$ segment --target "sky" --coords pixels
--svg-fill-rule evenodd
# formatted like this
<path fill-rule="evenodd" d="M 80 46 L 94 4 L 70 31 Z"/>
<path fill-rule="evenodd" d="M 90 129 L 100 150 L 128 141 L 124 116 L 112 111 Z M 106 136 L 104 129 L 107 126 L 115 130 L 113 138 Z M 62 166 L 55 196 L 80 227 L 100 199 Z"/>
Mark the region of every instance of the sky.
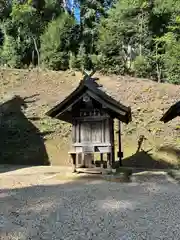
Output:
<path fill-rule="evenodd" d="M 78 4 L 74 4 L 75 0 L 67 0 L 67 5 L 69 9 L 73 9 L 74 6 L 74 14 L 77 21 L 80 22 L 80 10 L 79 6 L 76 5 Z"/>
<path fill-rule="evenodd" d="M 77 7 L 75 7 L 74 12 L 75 17 L 78 22 L 80 22 L 80 9 Z"/>

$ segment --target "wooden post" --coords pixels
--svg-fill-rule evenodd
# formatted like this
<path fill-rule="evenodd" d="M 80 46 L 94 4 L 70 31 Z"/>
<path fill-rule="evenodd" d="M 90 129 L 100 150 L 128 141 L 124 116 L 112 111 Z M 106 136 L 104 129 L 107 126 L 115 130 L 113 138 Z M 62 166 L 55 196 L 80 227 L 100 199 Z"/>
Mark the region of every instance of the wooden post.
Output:
<path fill-rule="evenodd" d="M 119 127 L 118 132 L 118 143 L 119 147 L 118 145 L 119 151 L 118 155 L 119 157 L 119 165 L 122 166 L 122 158 L 121 154 L 122 150 L 121 143 L 121 122 L 119 119 L 118 124 L 118 129 Z"/>
<path fill-rule="evenodd" d="M 74 166 L 73 172 L 76 172 L 76 164 L 77 154 L 76 153 L 72 153 L 70 154 L 73 161 L 73 168 Z"/>
<path fill-rule="evenodd" d="M 85 165 L 85 156 L 84 152 L 82 152 L 81 157 L 82 157 L 81 162 L 81 168 L 83 166 L 84 169 Z"/>
<path fill-rule="evenodd" d="M 77 155 L 77 159 L 76 157 L 77 164 L 76 164 L 78 167 L 78 169 L 80 165 L 81 167 L 82 163 L 82 153 L 79 153 L 78 151 Z"/>
<path fill-rule="evenodd" d="M 92 167 L 93 155 L 92 153 L 84 153 L 84 167 L 89 168 L 91 168 Z"/>
<path fill-rule="evenodd" d="M 100 153 L 100 155 L 101 167 L 105 166 L 104 165 L 103 158 L 103 153 Z"/>
<path fill-rule="evenodd" d="M 107 153 L 107 168 L 110 169 L 112 167 L 111 162 L 111 153 Z"/>
<path fill-rule="evenodd" d="M 72 126 L 72 143 L 74 144 L 76 141 L 76 127 L 77 129 L 76 121 L 73 121 Z"/>
<path fill-rule="evenodd" d="M 113 145 L 112 150 L 112 163 L 114 166 L 115 160 L 115 142 L 114 129 L 114 120 L 112 120 L 112 141 Z"/>
<path fill-rule="evenodd" d="M 115 161 L 115 158 L 114 149 L 115 151 L 114 146 L 114 120 L 112 119 L 110 119 L 110 137 L 111 149 L 110 162 L 111 168 L 113 166 Z"/>

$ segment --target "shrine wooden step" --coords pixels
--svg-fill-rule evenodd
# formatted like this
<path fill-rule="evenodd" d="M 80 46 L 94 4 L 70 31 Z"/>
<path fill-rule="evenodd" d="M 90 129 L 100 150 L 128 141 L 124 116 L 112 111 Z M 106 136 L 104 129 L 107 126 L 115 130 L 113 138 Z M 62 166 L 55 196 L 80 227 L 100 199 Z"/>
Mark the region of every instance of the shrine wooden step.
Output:
<path fill-rule="evenodd" d="M 79 173 L 95 174 L 103 174 L 106 170 L 106 169 L 95 167 L 97 168 L 76 168 L 76 172 Z"/>

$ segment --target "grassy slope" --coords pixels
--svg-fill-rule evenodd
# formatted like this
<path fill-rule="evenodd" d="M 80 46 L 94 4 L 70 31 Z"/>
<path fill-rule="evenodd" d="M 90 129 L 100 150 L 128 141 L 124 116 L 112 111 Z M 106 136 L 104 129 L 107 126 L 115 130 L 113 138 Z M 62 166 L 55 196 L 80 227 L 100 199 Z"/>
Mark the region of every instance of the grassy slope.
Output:
<path fill-rule="evenodd" d="M 163 124 L 159 120 L 163 113 L 168 109 L 170 105 L 179 100 L 180 87 L 167 84 L 158 84 L 149 80 L 143 80 L 126 77 L 108 76 L 110 77 L 97 75 L 100 77 L 100 81 L 109 93 L 124 104 L 131 106 L 133 115 L 133 121 L 128 125 L 123 125 L 123 149 L 125 157 L 130 156 L 136 152 L 138 136 L 144 134 L 147 139 L 144 143 L 143 147 L 146 151 L 152 149 L 153 158 L 160 159 L 171 162 L 177 163 L 179 159 L 177 148 L 180 141 L 179 134 L 180 127 L 177 118 L 167 124 Z M 69 72 L 59 72 L 30 70 L 0 70 L 1 86 L 0 98 L 10 94 L 17 94 L 23 97 L 32 97 L 28 99 L 34 101 L 28 104 L 28 108 L 24 110 L 27 117 L 41 132 L 50 131 L 54 132 L 45 136 L 45 144 L 50 160 L 52 164 L 68 164 L 68 146 L 70 126 L 61 122 L 47 118 L 44 114 L 47 110 L 57 102 L 61 100 L 73 90 L 77 85 L 82 76 L 80 73 L 73 74 Z M 161 146 L 165 146 L 165 152 L 158 151 Z M 141 160 L 144 161 L 147 156 L 143 155 Z M 38 95 L 33 97 L 34 93 Z"/>

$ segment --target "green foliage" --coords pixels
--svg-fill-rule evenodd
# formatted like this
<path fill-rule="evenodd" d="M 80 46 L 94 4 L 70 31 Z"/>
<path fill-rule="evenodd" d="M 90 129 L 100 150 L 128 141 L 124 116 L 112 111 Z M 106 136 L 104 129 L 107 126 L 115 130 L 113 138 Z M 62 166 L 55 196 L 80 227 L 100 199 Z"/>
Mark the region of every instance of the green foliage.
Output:
<path fill-rule="evenodd" d="M 11 5 L 9 0 L 1 0 L 0 3 L 0 20 L 4 20 L 4 19 L 8 18 L 9 15 L 11 11 Z"/>
<path fill-rule="evenodd" d="M 79 49 L 79 51 L 77 57 L 78 68 L 82 70 L 87 69 L 89 70 L 91 67 L 91 59 L 89 54 L 86 54 L 86 51 L 84 46 L 82 44 Z"/>
<path fill-rule="evenodd" d="M 168 47 L 164 56 L 165 72 L 167 78 L 169 82 L 176 84 L 179 84 L 180 82 L 180 41 L 176 41 L 176 42 L 172 44 L 172 45 Z"/>
<path fill-rule="evenodd" d="M 62 12 L 62 8 L 61 1 L 55 0 L 45 0 L 45 5 L 43 11 L 43 17 L 42 15 L 43 21 L 51 22 L 50 21 L 57 18 Z"/>
<path fill-rule="evenodd" d="M 76 62 L 76 58 L 75 54 L 73 54 L 70 50 L 69 55 L 69 69 L 77 69 Z"/>
<path fill-rule="evenodd" d="M 96 54 L 92 54 L 91 57 L 92 64 L 95 68 L 96 67 L 97 70 L 102 70 L 101 67 L 102 62 L 103 60 L 103 56 L 99 54 L 100 55 Z"/>
<path fill-rule="evenodd" d="M 160 82 L 162 78 L 171 82 L 177 83 L 179 78 L 178 74 L 179 70 L 178 64 L 179 58 L 178 48 L 179 44 L 178 40 L 180 36 L 180 19 L 179 15 L 180 3 L 174 0 L 170 1 L 171 0 L 162 1 L 164 0 L 154 0 L 152 4 L 148 1 L 144 0 L 119 0 L 108 12 L 108 17 L 101 20 L 99 27 L 99 34 L 97 44 L 98 53 L 103 57 L 100 63 L 100 69 L 104 71 L 109 72 L 124 74 L 126 73 L 133 74 L 140 77 L 150 77 L 156 79 Z M 172 44 L 175 38 L 176 44 Z"/>
<path fill-rule="evenodd" d="M 168 29 L 169 29 L 169 32 L 164 35 L 165 36 L 160 39 L 163 41 L 164 45 L 165 52 L 164 54 L 164 58 L 165 72 L 167 80 L 172 83 L 179 84 L 180 82 L 180 63 L 179 65 L 180 57 L 180 16 L 173 13 L 171 20 L 171 23 Z M 180 8 L 180 3 L 179 6 Z"/>
<path fill-rule="evenodd" d="M 10 67 L 20 67 L 20 55 L 18 54 L 17 45 L 17 44 L 14 38 L 10 36 L 6 35 L 4 40 L 4 44 L 1 50 L 1 58 L 0 60 L 1 64 L 6 65 Z"/>
<path fill-rule="evenodd" d="M 151 70 L 152 70 L 151 67 L 149 60 L 150 59 L 148 59 L 144 56 L 137 56 L 134 61 L 133 64 L 134 72 L 137 77 L 145 77 L 150 76 Z"/>
<path fill-rule="evenodd" d="M 110 68 L 108 71 L 111 72 L 125 74 L 123 73 L 131 72 L 131 64 L 133 59 L 133 55 L 141 55 L 145 53 L 150 41 L 149 39 L 148 22 L 148 16 L 147 5 L 146 1 L 142 1 L 138 0 L 134 1 L 128 0 L 123 0 L 117 2 L 113 8 L 109 10 L 108 14 L 108 18 L 102 20 L 99 29 L 99 37 L 97 46 L 98 46 L 99 51 L 103 54 L 104 58 L 102 69 L 103 68 L 109 69 L 107 68 L 108 64 Z"/>
<path fill-rule="evenodd" d="M 17 43 L 17 48 L 21 58 L 21 61 L 22 65 L 28 65 L 32 63 L 35 64 L 37 63 L 37 51 L 36 47 L 39 49 L 39 36 L 42 31 L 43 26 L 42 25 L 40 16 L 37 13 L 36 9 L 31 6 L 31 2 L 30 1 L 26 3 L 20 5 L 17 1 L 13 1 L 11 15 L 10 13 L 10 17 L 4 24 L 4 28 L 8 35 L 12 36 L 16 41 Z M 36 44 L 37 46 L 35 46 L 35 42 Z"/>
<path fill-rule="evenodd" d="M 43 35 L 41 37 L 41 63 L 46 67 L 52 69 L 59 70 L 59 69 L 63 70 L 68 68 L 69 66 L 69 49 L 71 45 L 71 40 L 74 41 L 71 37 L 71 29 L 75 24 L 74 19 L 70 16 L 68 14 L 64 13 L 58 18 L 49 23 L 49 24 Z"/>
<path fill-rule="evenodd" d="M 8 1 L 4 0 L 0 2 L 0 44 L 1 64 L 7 64 L 12 67 L 27 66 L 33 66 L 41 63 L 44 67 L 55 70 L 76 69 L 85 69 L 89 70 L 95 68 L 105 73 L 126 74 L 134 75 L 140 77 L 149 77 L 159 82 L 164 81 L 180 84 L 180 69 L 179 65 L 180 51 L 180 1 L 174 0 L 116 0 L 112 1 L 108 0 L 96 0 L 92 1 L 82 0 L 75 0 L 71 10 L 67 0 L 18 0 Z M 78 5 L 80 12 L 80 22 L 76 23 L 74 10 Z"/>

